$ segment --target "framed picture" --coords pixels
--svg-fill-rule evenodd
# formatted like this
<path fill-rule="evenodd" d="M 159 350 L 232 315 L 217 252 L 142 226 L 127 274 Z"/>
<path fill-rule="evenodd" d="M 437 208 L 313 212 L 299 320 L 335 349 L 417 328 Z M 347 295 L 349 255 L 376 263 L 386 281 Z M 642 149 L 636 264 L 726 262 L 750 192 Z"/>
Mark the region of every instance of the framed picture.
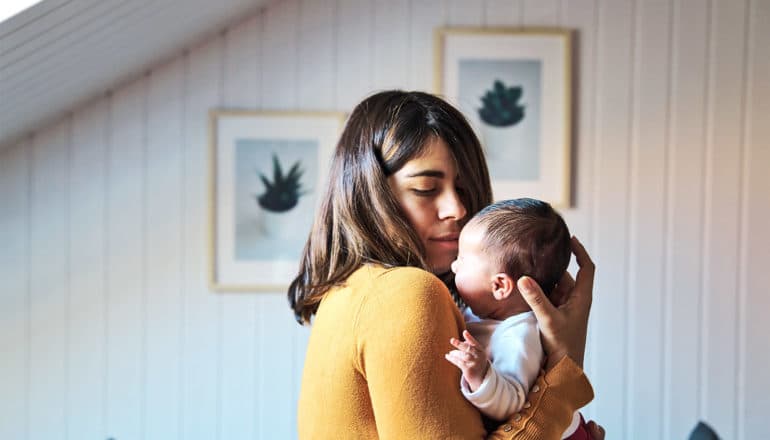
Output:
<path fill-rule="evenodd" d="M 210 116 L 210 207 L 210 282 L 212 289 L 223 291 L 279 291 L 285 289 L 297 274 L 299 258 L 311 228 L 327 177 L 331 156 L 344 122 L 344 115 L 340 113 L 300 113 L 278 112 L 211 111 Z"/>
<path fill-rule="evenodd" d="M 437 30 L 435 38 L 435 91 L 460 109 L 474 127 L 484 147 L 496 200 L 523 197 L 532 197 L 547 201 L 557 207 L 566 207 L 570 205 L 571 97 L 571 32 L 566 30 L 540 29 L 525 30 L 499 29 L 442 28 Z"/>

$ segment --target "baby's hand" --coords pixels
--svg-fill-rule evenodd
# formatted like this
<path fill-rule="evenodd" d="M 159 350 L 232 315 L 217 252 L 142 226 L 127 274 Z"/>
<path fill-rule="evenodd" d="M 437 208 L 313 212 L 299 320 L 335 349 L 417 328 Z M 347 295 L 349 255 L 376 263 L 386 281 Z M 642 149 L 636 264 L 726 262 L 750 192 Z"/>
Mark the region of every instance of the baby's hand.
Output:
<path fill-rule="evenodd" d="M 483 348 L 467 330 L 462 333 L 466 341 L 461 341 L 455 338 L 450 338 L 450 344 L 456 348 L 445 355 L 445 358 L 460 369 L 472 392 L 478 389 L 482 383 L 487 371 L 488 365 L 487 356 Z"/>

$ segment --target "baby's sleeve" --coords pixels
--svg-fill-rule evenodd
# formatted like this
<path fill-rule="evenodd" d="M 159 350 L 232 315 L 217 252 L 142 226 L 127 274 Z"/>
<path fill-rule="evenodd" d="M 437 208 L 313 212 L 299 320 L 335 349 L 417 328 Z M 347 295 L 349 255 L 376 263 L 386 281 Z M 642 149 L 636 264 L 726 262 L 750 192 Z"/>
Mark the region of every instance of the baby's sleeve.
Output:
<path fill-rule="evenodd" d="M 490 341 L 489 351 L 491 360 L 490 367 L 480 387 L 472 393 L 467 382 L 461 378 L 461 389 L 464 396 L 486 416 L 496 420 L 503 420 L 522 409 L 526 401 L 526 395 L 538 376 L 542 364 L 543 354 L 536 322 L 533 318 L 518 320 L 513 324 L 501 323 L 503 327 L 495 331 Z"/>

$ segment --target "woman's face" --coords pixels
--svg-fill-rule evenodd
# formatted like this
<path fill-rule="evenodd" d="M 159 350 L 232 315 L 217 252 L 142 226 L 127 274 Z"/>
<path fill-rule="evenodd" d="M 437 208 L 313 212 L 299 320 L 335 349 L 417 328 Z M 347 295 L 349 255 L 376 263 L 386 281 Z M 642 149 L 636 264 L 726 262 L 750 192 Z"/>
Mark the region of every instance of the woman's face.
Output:
<path fill-rule="evenodd" d="M 421 240 L 427 253 L 426 258 L 434 273 L 439 274 L 449 271 L 451 263 L 457 256 L 459 235 L 463 220 L 467 212 L 458 194 L 457 169 L 453 157 L 444 141 L 437 137 L 431 139 L 427 149 L 422 155 L 407 162 L 403 167 L 387 179 L 390 186 L 412 226 Z"/>

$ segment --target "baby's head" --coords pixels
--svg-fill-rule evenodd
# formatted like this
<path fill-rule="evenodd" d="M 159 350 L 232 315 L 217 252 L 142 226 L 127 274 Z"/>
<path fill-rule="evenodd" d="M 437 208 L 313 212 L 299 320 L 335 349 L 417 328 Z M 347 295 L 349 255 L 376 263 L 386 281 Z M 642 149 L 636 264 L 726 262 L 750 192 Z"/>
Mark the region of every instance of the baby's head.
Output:
<path fill-rule="evenodd" d="M 460 233 L 458 258 L 452 264 L 458 293 L 477 316 L 501 319 L 528 309 L 516 286 L 516 281 L 522 276 L 526 275 L 536 280 L 548 297 L 566 270 L 571 256 L 570 233 L 563 219 L 548 203 L 528 198 L 522 198 L 498 202 L 488 206 L 475 215 Z"/>

